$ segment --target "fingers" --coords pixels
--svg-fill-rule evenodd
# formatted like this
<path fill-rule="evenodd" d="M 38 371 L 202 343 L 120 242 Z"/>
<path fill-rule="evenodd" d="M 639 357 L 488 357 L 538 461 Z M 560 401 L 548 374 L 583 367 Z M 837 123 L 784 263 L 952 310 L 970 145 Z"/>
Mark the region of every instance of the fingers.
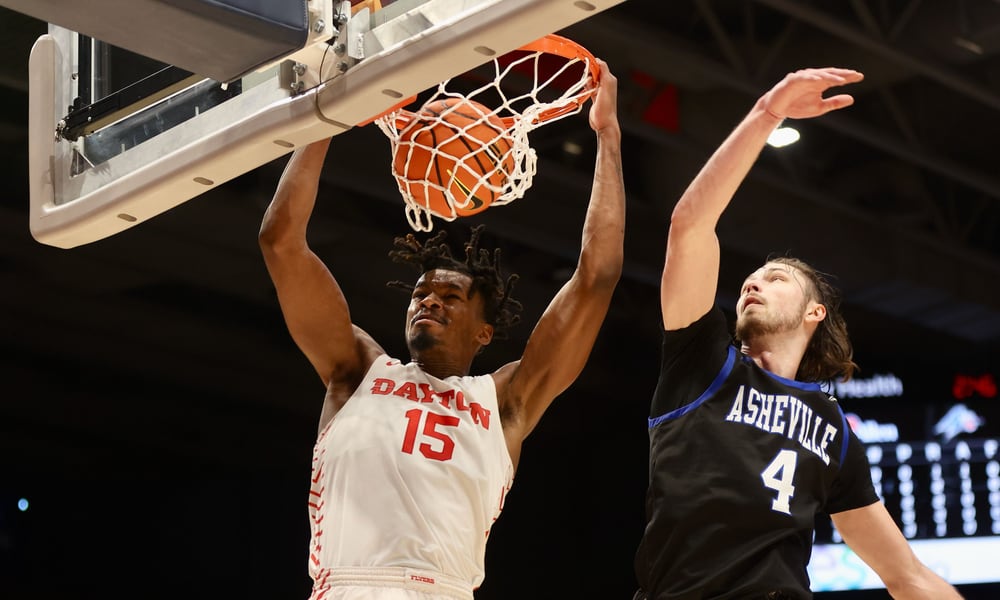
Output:
<path fill-rule="evenodd" d="M 843 85 L 860 81 L 864 78 L 863 73 L 851 69 L 837 68 L 830 67 L 828 68 L 822 68 L 804 69 L 790 74 L 790 78 L 800 80 L 822 82 L 826 83 L 830 86 L 839 85 Z"/>
<path fill-rule="evenodd" d="M 594 59 L 600 70 L 600 76 L 595 93 L 592 99 L 592 104 L 590 112 L 590 125 L 595 131 L 599 132 L 617 123 L 616 115 L 617 111 L 617 79 L 611 72 L 606 62 L 600 59 Z"/>
<path fill-rule="evenodd" d="M 848 94 L 837 94 L 827 98 L 822 97 L 829 89 L 861 81 L 864 77 L 863 73 L 850 69 L 829 67 L 803 69 L 789 74 L 761 98 L 761 108 L 771 116 L 778 119 L 789 118 L 809 118 L 852 105 L 855 100 Z"/>
<path fill-rule="evenodd" d="M 855 70 L 840 68 L 826 68 L 824 69 L 812 69 L 812 74 L 818 80 L 827 83 L 826 88 L 854 83 L 862 80 L 865 75 Z M 841 109 L 853 105 L 855 99 L 849 94 L 839 94 L 825 98 L 820 98 L 821 114 L 832 111 Z"/>
<path fill-rule="evenodd" d="M 853 105 L 854 99 L 850 94 L 840 94 L 838 95 L 823 99 L 822 104 L 826 113 Z"/>
<path fill-rule="evenodd" d="M 825 103 L 833 105 L 837 107 L 844 107 L 852 105 L 854 102 L 854 98 L 849 94 L 839 94 L 824 99 Z"/>
<path fill-rule="evenodd" d="M 597 96 L 604 95 L 615 94 L 617 86 L 617 78 L 611 72 L 606 62 L 598 58 L 594 58 L 599 68 L 600 72 L 599 79 L 597 82 L 595 94 L 595 102 Z"/>
<path fill-rule="evenodd" d="M 598 88 L 606 87 L 614 84 L 617 82 L 617 78 L 612 74 L 609 67 L 606 62 L 598 58 L 594 58 L 599 67 L 600 75 L 598 82 Z"/>
<path fill-rule="evenodd" d="M 837 76 L 847 83 L 851 83 L 861 81 L 864 77 L 863 73 L 851 69 L 837 68 L 830 67 L 830 68 L 821 69 L 824 73 Z"/>

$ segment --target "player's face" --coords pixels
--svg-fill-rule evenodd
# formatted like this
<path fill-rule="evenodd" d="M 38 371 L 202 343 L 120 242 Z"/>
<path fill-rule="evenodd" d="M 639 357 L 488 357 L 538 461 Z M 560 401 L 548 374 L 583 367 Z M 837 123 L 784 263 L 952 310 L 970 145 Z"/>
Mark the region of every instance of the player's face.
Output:
<path fill-rule="evenodd" d="M 484 338 L 484 332 L 488 327 L 483 318 L 483 299 L 478 295 L 471 294 L 472 277 L 455 271 L 436 269 L 424 273 L 416 283 L 407 312 L 405 334 L 411 352 L 421 352 L 437 347 L 453 348 L 457 351 L 467 347 L 474 351 L 489 341 L 489 336 Z"/>
<path fill-rule="evenodd" d="M 740 340 L 749 340 L 762 335 L 771 335 L 794 330 L 800 327 L 804 322 L 809 299 L 807 279 L 799 270 L 786 264 L 769 262 L 753 273 L 744 281 L 736 308 L 737 316 L 736 332 Z"/>

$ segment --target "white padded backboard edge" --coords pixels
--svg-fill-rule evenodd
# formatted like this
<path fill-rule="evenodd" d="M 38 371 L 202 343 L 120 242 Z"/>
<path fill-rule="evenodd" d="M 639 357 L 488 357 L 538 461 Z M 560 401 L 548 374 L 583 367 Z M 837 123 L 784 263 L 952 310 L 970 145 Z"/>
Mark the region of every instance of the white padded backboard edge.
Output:
<path fill-rule="evenodd" d="M 335 24 L 338 11 L 342 20 L 333 40 L 328 34 L 274 66 L 252 75 L 253 85 L 245 85 L 242 93 L 104 161 L 84 168 L 77 176 L 70 174 L 74 160 L 79 165 L 83 155 L 81 143 L 58 139 L 55 134 L 61 110 L 71 103 L 74 92 L 72 81 L 74 33 L 54 26 L 34 44 L 29 61 L 29 126 L 30 230 L 37 242 L 68 249 L 119 233 L 315 140 L 337 135 L 390 109 L 406 99 L 507 52 L 612 7 L 624 0 L 411 0 L 415 6 L 382 23 L 364 10 L 349 18 L 351 3 L 316 0 L 317 9 L 312 18 Z M 153 112 L 167 100 L 143 110 Z M 301 65 L 296 73 L 291 64 Z"/>

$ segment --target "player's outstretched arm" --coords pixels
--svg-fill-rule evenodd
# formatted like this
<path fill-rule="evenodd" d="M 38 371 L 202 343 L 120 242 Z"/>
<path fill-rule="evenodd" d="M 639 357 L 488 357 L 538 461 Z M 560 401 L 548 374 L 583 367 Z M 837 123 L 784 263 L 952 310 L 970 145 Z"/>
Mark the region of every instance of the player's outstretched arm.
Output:
<path fill-rule="evenodd" d="M 346 300 L 334 277 L 308 246 L 306 231 L 316 200 L 320 176 L 330 140 L 326 139 L 296 150 L 292 155 L 279 181 L 275 194 L 264 216 L 259 235 L 259 241 L 267 269 L 274 283 L 287 327 L 293 339 L 314 367 L 326 386 L 333 376 L 346 380 L 345 375 L 360 373 L 366 366 L 362 363 Z"/>
<path fill-rule="evenodd" d="M 806 69 L 789 74 L 758 100 L 750 111 L 709 159 L 678 201 L 673 211 L 668 235 L 664 270 L 661 281 L 661 306 L 664 326 L 668 331 L 685 327 L 704 315 L 714 304 L 716 293 L 720 251 L 715 231 L 718 220 L 755 162 L 774 128 L 785 118 L 812 118 L 853 104 L 852 96 L 843 93 L 824 99 L 823 94 L 832 87 L 860 81 L 864 75 L 850 69 L 826 68 L 822 69 Z"/>
<path fill-rule="evenodd" d="M 892 597 L 897 600 L 960 600 L 961 596 L 956 589 L 932 571 L 917 558 L 882 503 L 877 502 L 868 506 L 831 515 L 834 524 L 849 547 L 879 575 Z"/>
<path fill-rule="evenodd" d="M 617 116 L 617 80 L 603 61 L 598 61 L 601 69 L 600 81 L 590 109 L 590 124 L 597 136 L 598 149 L 592 191 L 583 228 L 581 252 L 575 272 L 550 303 L 533 330 L 520 361 L 507 365 L 494 374 L 500 395 L 508 446 L 517 445 L 530 433 L 554 398 L 572 384 L 584 367 L 605 317 L 622 270 L 625 211 L 625 198 L 620 151 L 621 131 Z"/>

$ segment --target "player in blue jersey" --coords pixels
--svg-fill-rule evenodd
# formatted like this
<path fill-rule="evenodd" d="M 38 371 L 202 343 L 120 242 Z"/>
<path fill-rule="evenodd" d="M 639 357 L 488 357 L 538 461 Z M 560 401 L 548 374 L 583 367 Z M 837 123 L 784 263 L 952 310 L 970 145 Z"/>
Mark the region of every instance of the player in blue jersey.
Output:
<path fill-rule="evenodd" d="M 715 304 L 720 258 L 716 224 L 775 127 L 785 118 L 810 118 L 851 105 L 854 99 L 845 93 L 823 97 L 830 88 L 860 81 L 863 74 L 848 69 L 828 68 L 792 72 L 765 94 L 711 157 L 677 203 L 672 214 L 661 284 L 661 305 L 664 331 L 660 375 L 652 403 L 650 423 L 650 479 L 646 502 L 647 525 L 636 556 L 637 599 L 811 599 L 806 566 L 810 558 L 816 513 L 828 513 L 847 544 L 879 575 L 894 598 L 938 600 L 960 598 L 956 590 L 918 560 L 873 489 L 863 445 L 852 434 L 840 406 L 817 382 L 850 377 L 855 367 L 844 321 L 839 313 L 836 291 L 816 269 L 790 257 L 770 260 L 744 280 L 738 301 L 735 343 L 723 314 Z"/>

